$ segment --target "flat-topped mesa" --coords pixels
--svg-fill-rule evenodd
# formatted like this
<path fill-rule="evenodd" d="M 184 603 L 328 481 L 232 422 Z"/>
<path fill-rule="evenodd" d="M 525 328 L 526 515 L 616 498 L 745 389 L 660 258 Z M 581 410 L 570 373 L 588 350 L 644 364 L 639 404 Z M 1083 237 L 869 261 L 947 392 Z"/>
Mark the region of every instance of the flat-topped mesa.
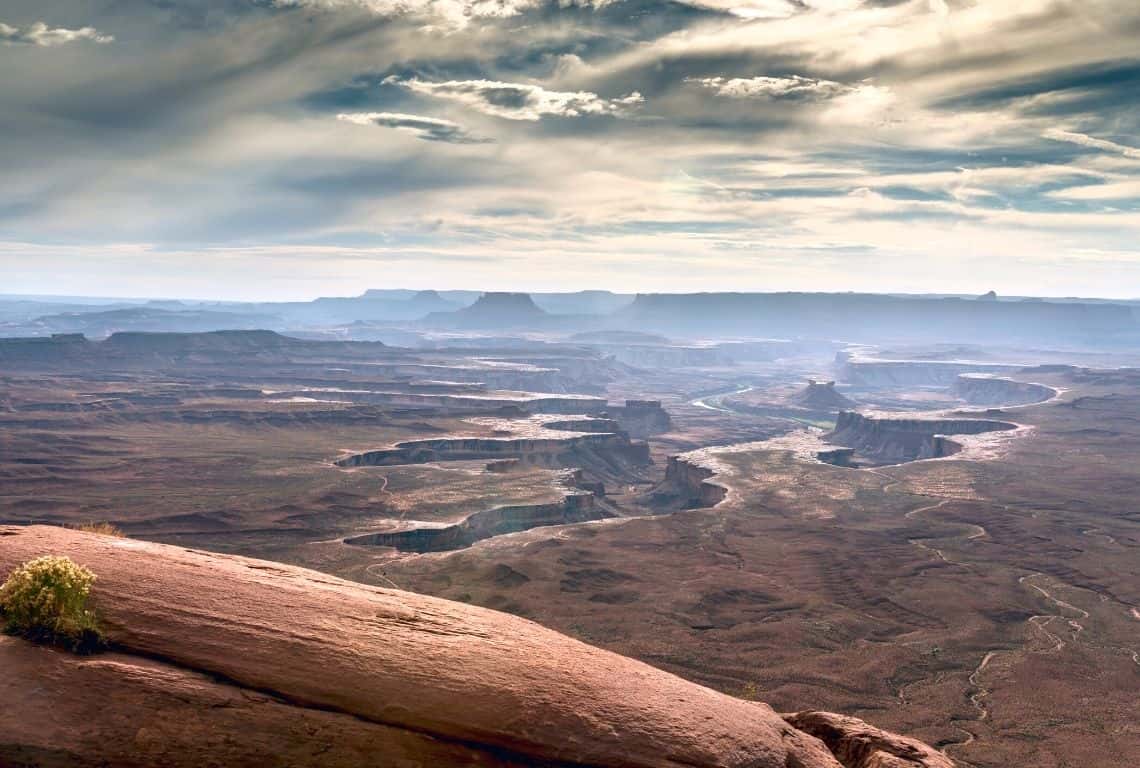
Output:
<path fill-rule="evenodd" d="M 1134 339 L 1136 324 L 1131 307 L 1124 303 L 976 301 L 950 297 L 893 296 L 868 294 L 780 293 L 756 294 L 733 293 L 708 293 L 700 294 L 638 294 L 633 303 L 610 317 L 611 326 L 682 336 L 722 336 L 738 334 L 743 329 L 770 337 L 839 338 L 882 338 L 924 343 L 932 341 L 1033 344 L 1041 342 Z"/>
<path fill-rule="evenodd" d="M 985 419 L 955 418 L 950 417 L 937 419 L 869 416 L 852 411 L 841 411 L 837 419 L 835 430 L 824 436 L 829 442 L 855 449 L 855 455 L 880 463 L 894 463 L 950 456 L 961 451 L 962 445 L 947 436 L 954 435 L 977 435 L 992 432 L 1015 430 L 1019 426 L 1009 422 Z M 836 456 L 849 464 L 852 458 L 850 454 Z M 827 460 L 824 455 L 819 455 L 820 460 Z"/>
<path fill-rule="evenodd" d="M 821 382 L 810 378 L 806 387 L 791 398 L 792 403 L 808 409 L 829 411 L 853 408 L 857 403 L 835 390 L 836 381 Z"/>
<path fill-rule="evenodd" d="M 272 363 L 291 361 L 319 361 L 334 357 L 359 361 L 400 360 L 405 354 L 377 342 L 361 342 L 301 339 L 266 330 L 250 329 L 195 332 L 159 332 L 143 331 L 115 332 L 102 341 L 90 341 L 81 334 L 61 334 L 46 338 L 41 337 L 0 339 L 0 362 L 45 367 L 84 365 L 99 368 L 166 368 L 190 365 Z"/>
<path fill-rule="evenodd" d="M 451 312 L 434 312 L 424 317 L 424 322 L 432 326 L 462 329 L 498 329 L 515 328 L 522 329 L 533 328 L 536 323 L 541 324 L 550 318 L 549 314 L 535 304 L 528 293 L 488 292 L 483 294 L 470 306 Z"/>
<path fill-rule="evenodd" d="M 1015 364 L 985 363 L 968 361 L 892 360 L 866 359 L 841 354 L 836 358 L 841 379 L 850 385 L 867 388 L 924 386 L 935 387 L 951 387 L 960 375 L 967 373 L 1007 374 L 1017 370 L 1021 367 Z"/>
<path fill-rule="evenodd" d="M 829 768 L 947 768 L 951 764 L 917 743 L 879 731 L 857 720 L 800 713 L 782 718 L 766 705 L 729 697 L 636 661 L 582 643 L 518 617 L 423 595 L 361 585 L 288 565 L 42 526 L 0 528 L 0 575 L 47 553 L 69 557 L 97 574 L 92 598 L 114 653 L 85 658 L 34 646 L 18 638 L 0 636 L 0 763 L 26 764 L 38 756 L 54 764 L 181 768 L 204 765 L 263 765 L 267 753 L 280 765 L 363 766 L 416 765 L 509 768 L 528 766 L 655 768 Z"/>
<path fill-rule="evenodd" d="M 538 316 L 546 315 L 545 311 L 538 307 L 529 294 L 516 292 L 486 292 L 469 308 L 472 313 L 487 313 L 496 312 L 505 313 L 515 316 L 523 315 Z"/>
<path fill-rule="evenodd" d="M 82 334 L 72 334 L 54 334 L 49 337 L 0 338 L 0 363 L 9 365 L 18 364 L 54 364 L 83 361 L 93 355 L 97 344 L 89 340 Z"/>
<path fill-rule="evenodd" d="M 604 398 L 583 396 L 552 395 L 524 392 L 497 392 L 474 388 L 469 392 L 462 392 L 462 384 L 455 384 L 450 387 L 461 391 L 454 393 L 445 391 L 435 392 L 400 391 L 396 388 L 377 390 L 332 391 L 308 388 L 275 392 L 275 398 L 307 397 L 361 404 L 380 405 L 395 409 L 430 409 L 435 413 L 454 415 L 489 414 L 508 408 L 529 414 L 561 414 L 566 415 L 599 414 L 607 410 L 607 402 Z M 441 384 L 437 389 L 446 390 Z"/>
<path fill-rule="evenodd" d="M 958 376 L 950 393 L 972 405 L 994 407 L 1034 404 L 1048 401 L 1057 395 L 1057 390 L 1042 384 L 1017 381 L 1008 378 L 979 374 L 964 374 Z"/>
<path fill-rule="evenodd" d="M 607 407 L 607 413 L 621 425 L 622 429 L 636 439 L 644 439 L 671 431 L 674 426 L 668 413 L 662 406 L 662 402 L 655 400 L 626 400 L 624 406 L 611 406 Z"/>
<path fill-rule="evenodd" d="M 400 443 L 395 447 L 354 454 L 337 460 L 335 464 L 343 468 L 370 466 L 391 466 L 446 461 L 491 460 L 505 458 L 518 458 L 522 464 L 551 468 L 575 466 L 579 463 L 575 454 L 582 450 L 602 452 L 638 466 L 651 463 L 647 444 L 631 442 L 623 433 L 599 432 L 558 438 L 493 438 L 467 437 L 418 440 Z"/>

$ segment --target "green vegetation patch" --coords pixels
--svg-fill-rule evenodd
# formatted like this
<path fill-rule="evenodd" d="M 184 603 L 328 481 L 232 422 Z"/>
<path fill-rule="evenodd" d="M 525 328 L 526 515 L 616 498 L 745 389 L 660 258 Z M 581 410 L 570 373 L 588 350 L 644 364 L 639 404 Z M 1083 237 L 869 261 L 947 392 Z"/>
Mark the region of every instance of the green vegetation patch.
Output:
<path fill-rule="evenodd" d="M 105 644 L 94 611 L 88 607 L 91 588 L 96 579 L 92 572 L 65 556 L 44 556 L 25 563 L 14 570 L 0 588 L 0 611 L 7 631 L 37 641 L 60 646 L 76 652 L 94 652 Z"/>

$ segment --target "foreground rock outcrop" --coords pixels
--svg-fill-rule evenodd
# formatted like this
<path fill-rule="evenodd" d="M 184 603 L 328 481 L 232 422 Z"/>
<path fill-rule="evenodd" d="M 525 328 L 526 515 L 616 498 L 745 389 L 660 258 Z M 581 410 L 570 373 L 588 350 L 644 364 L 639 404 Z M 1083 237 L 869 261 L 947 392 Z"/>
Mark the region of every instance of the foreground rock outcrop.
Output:
<path fill-rule="evenodd" d="M 917 765 L 926 768 L 954 768 L 950 759 L 921 742 L 881 730 L 855 718 L 827 712 L 805 711 L 784 715 L 784 719 L 798 729 L 821 739 L 846 768 L 912 768 Z"/>
<path fill-rule="evenodd" d="M 893 755 L 904 762 L 849 762 L 837 748 L 846 734 L 881 733 L 856 720 L 838 719 L 839 739 L 795 725 L 805 712 L 785 720 L 767 707 L 714 692 L 630 659 L 592 647 L 513 616 L 411 593 L 367 587 L 287 565 L 52 528 L 0 527 L 0 577 L 27 560 L 45 554 L 66 555 L 99 575 L 93 596 L 115 653 L 79 658 L 9 637 L 0 640 L 0 765 L 239 766 L 243 765 L 564 766 L 815 768 L 946 765 L 921 752 Z"/>

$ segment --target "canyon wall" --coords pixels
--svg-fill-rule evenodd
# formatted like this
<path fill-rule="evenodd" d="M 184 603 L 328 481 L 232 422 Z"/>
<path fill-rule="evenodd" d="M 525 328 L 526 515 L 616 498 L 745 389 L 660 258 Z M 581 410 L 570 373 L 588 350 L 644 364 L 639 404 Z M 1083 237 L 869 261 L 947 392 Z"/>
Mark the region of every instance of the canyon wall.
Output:
<path fill-rule="evenodd" d="M 1057 391 L 1051 387 L 1040 384 L 1016 381 L 1000 377 L 967 374 L 958 376 L 950 390 L 953 395 L 973 405 L 992 407 L 1033 404 L 1047 401 L 1056 396 Z"/>
<path fill-rule="evenodd" d="M 401 531 L 369 533 L 346 538 L 344 543 L 357 545 L 389 546 L 399 550 L 418 553 L 459 549 L 467 547 L 479 540 L 540 527 L 598 520 L 610 516 L 597 502 L 597 494 L 586 491 L 577 491 L 569 494 L 560 502 L 544 504 L 501 506 L 474 513 L 460 523 L 438 527 L 418 527 Z"/>
<path fill-rule="evenodd" d="M 727 488 L 711 480 L 716 473 L 712 470 L 701 465 L 683 455 L 668 457 L 665 479 L 652 493 L 660 505 L 667 506 L 675 506 L 681 508 L 701 508 L 712 507 L 720 503 L 727 494 Z"/>
<path fill-rule="evenodd" d="M 1017 424 L 994 420 L 959 418 L 934 419 L 868 416 L 852 411 L 843 411 L 838 416 L 835 429 L 825 437 L 829 442 L 855 449 L 856 454 L 879 463 L 893 463 L 949 456 L 959 451 L 962 447 L 947 435 L 972 435 L 1017 429 Z"/>
<path fill-rule="evenodd" d="M 643 443 L 633 443 L 622 433 L 598 433 L 577 435 L 560 438 L 445 438 L 411 441 L 399 444 L 393 448 L 374 450 L 348 456 L 334 462 L 339 467 L 386 466 L 425 463 L 439 461 L 488 460 L 508 458 L 518 458 L 521 462 L 535 466 L 556 467 L 576 466 L 576 458 L 587 452 L 640 466 L 650 463 L 648 446 Z"/>
<path fill-rule="evenodd" d="M 981 372 L 998 374 L 1016 371 L 1019 366 L 1010 364 L 979 363 L 960 361 L 901 361 L 851 358 L 841 354 L 836 357 L 841 379 L 852 386 L 872 388 L 883 387 L 911 387 L 915 386 L 938 387 L 951 387 L 960 375 L 972 372 Z"/>

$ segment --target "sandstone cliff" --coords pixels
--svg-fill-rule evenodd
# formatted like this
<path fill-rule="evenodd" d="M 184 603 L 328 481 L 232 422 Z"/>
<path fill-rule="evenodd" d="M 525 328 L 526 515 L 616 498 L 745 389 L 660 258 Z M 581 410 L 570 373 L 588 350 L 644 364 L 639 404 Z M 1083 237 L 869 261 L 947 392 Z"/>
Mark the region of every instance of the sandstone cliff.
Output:
<path fill-rule="evenodd" d="M 1016 424 L 997 420 L 947 417 L 943 418 L 882 417 L 866 415 L 852 411 L 843 411 L 838 415 L 835 430 L 825 436 L 829 442 L 855 449 L 856 453 L 877 462 L 892 463 L 950 456 L 961 450 L 961 443 L 946 437 L 953 434 L 966 436 L 1015 430 Z"/>
<path fill-rule="evenodd" d="M 965 374 L 958 376 L 950 392 L 972 405 L 987 406 L 1010 406 L 1046 402 L 1057 395 L 1057 390 L 1042 384 L 1017 381 L 1008 378 L 978 374 Z"/>
<path fill-rule="evenodd" d="M 116 652 L 82 658 L 0 637 L 0 764 L 165 766 L 244 765 L 564 766 L 810 768 L 893 766 L 947 768 L 951 763 L 926 747 L 839 716 L 800 713 L 783 718 L 764 705 L 735 699 L 505 614 L 411 593 L 368 587 L 286 565 L 45 527 L 0 527 L 0 575 L 41 554 L 67 555 L 99 575 L 93 598 Z"/>

